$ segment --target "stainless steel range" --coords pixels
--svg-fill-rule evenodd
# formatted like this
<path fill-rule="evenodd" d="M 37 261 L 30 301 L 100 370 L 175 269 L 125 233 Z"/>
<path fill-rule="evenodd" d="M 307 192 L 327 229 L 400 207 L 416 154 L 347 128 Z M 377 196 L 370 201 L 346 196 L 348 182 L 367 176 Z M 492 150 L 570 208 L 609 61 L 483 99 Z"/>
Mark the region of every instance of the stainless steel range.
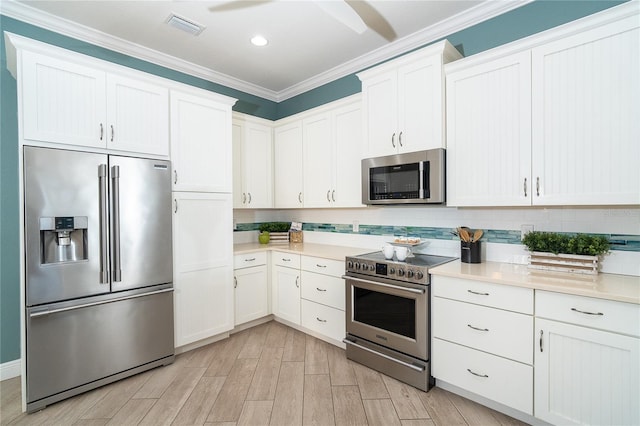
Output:
<path fill-rule="evenodd" d="M 401 263 L 394 258 L 388 261 L 380 251 L 367 254 L 346 258 L 346 306 L 346 327 L 347 335 L 344 341 L 346 345 L 348 358 L 423 390 L 428 390 L 430 386 L 430 280 L 429 269 L 455 259 L 450 257 L 416 254 Z"/>

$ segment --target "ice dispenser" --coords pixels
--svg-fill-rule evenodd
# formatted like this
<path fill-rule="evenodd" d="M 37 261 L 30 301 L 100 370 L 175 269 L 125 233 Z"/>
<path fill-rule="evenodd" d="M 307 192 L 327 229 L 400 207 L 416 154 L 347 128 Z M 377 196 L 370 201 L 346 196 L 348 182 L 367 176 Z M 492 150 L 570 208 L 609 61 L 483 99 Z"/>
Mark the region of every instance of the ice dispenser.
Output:
<path fill-rule="evenodd" d="M 88 218 L 85 216 L 65 216 L 63 217 L 40 217 L 40 226 L 41 263 L 45 264 L 54 263 L 81 261 L 87 259 L 87 238 Z"/>

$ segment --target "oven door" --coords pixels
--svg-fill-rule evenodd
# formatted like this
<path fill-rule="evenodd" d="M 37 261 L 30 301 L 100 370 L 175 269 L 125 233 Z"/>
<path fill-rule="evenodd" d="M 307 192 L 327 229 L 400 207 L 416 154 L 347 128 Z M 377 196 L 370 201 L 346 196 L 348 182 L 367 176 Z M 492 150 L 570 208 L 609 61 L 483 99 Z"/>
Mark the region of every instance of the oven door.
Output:
<path fill-rule="evenodd" d="M 347 333 L 412 356 L 427 361 L 429 350 L 429 286 L 402 283 L 382 278 L 369 279 L 351 276 L 344 276 L 346 283 L 346 329 Z"/>

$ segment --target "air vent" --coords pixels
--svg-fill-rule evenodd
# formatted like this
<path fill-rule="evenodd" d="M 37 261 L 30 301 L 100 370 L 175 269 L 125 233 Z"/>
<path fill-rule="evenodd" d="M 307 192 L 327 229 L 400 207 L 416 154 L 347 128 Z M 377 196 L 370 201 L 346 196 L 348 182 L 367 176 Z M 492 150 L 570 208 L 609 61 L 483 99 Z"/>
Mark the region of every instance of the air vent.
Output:
<path fill-rule="evenodd" d="M 167 19 L 166 23 L 171 26 L 195 36 L 199 35 L 206 27 L 195 22 L 172 13 Z"/>

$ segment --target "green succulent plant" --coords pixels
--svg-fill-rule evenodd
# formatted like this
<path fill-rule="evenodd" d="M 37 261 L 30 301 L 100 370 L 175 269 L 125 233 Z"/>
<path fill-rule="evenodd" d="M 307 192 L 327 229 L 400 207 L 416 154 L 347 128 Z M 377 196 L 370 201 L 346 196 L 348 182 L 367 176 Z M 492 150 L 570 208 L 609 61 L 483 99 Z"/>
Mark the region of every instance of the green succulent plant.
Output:
<path fill-rule="evenodd" d="M 571 254 L 599 256 L 608 253 L 610 248 L 610 243 L 606 237 L 586 234 L 569 235 L 551 232 L 532 231 L 526 234 L 522 240 L 522 242 L 530 251 Z"/>
<path fill-rule="evenodd" d="M 290 228 L 291 224 L 290 222 L 268 222 L 260 224 L 259 229 L 260 232 L 288 232 Z"/>

